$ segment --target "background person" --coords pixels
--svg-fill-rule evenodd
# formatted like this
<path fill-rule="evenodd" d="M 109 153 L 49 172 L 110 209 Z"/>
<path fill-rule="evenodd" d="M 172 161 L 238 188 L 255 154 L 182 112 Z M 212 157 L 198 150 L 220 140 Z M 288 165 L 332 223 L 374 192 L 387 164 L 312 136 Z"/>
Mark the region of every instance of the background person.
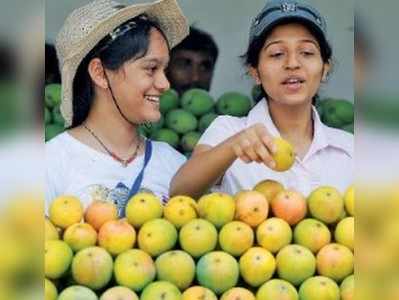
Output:
<path fill-rule="evenodd" d="M 186 91 L 192 88 L 200 88 L 209 91 L 211 84 L 214 70 L 218 55 L 218 48 L 212 36 L 209 34 L 201 30 L 194 27 L 190 27 L 190 34 L 171 51 L 171 57 L 169 65 L 167 69 L 167 76 L 170 82 L 172 88 L 176 90 L 181 95 Z"/>

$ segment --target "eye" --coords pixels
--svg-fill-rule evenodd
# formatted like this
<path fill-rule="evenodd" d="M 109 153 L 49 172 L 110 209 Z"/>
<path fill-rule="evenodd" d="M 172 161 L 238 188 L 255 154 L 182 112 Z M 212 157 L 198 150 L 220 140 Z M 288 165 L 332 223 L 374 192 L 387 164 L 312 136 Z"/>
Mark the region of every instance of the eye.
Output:
<path fill-rule="evenodd" d="M 200 68 L 201 71 L 206 72 L 211 72 L 213 68 L 213 66 L 212 62 L 208 61 L 206 62 L 201 63 Z"/>
<path fill-rule="evenodd" d="M 282 52 L 274 52 L 276 53 L 271 53 L 269 56 L 273 58 L 278 58 L 282 56 L 283 56 L 284 53 Z"/>
<path fill-rule="evenodd" d="M 150 65 L 152 66 L 147 66 L 145 67 L 145 71 L 150 74 L 156 73 L 154 72 L 157 70 L 157 66 Z"/>
<path fill-rule="evenodd" d="M 301 52 L 303 54 L 301 55 L 308 56 L 313 56 L 314 54 L 314 52 L 312 51 L 305 50 Z"/>
<path fill-rule="evenodd" d="M 192 64 L 193 64 L 191 60 L 187 58 L 179 58 L 181 59 L 177 59 L 174 64 L 174 68 L 176 68 L 183 69 L 183 70 L 192 68 Z"/>

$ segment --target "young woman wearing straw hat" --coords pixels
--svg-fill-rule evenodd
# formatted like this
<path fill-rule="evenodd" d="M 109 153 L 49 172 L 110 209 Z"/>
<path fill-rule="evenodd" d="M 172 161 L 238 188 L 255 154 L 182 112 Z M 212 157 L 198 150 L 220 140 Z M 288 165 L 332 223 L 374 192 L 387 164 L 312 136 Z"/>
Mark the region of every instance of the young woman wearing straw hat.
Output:
<path fill-rule="evenodd" d="M 160 117 L 159 106 L 159 96 L 170 87 L 164 72 L 169 60 L 169 50 L 181 41 L 188 33 L 187 22 L 175 0 L 161 0 L 157 2 L 125 6 L 111 0 L 96 0 L 70 13 L 55 41 L 62 75 L 62 98 L 61 111 L 66 123 L 68 130 L 46 144 L 47 173 L 46 178 L 47 189 L 46 200 L 47 205 L 58 195 L 67 194 L 77 195 L 86 206 L 94 199 L 103 199 L 116 202 L 122 212 L 128 198 L 141 189 L 150 190 L 165 200 L 168 195 L 169 183 L 171 178 L 185 160 L 183 156 L 165 143 L 147 140 L 138 134 L 138 126 L 143 123 L 158 121 Z"/>
<path fill-rule="evenodd" d="M 314 188 L 323 185 L 328 185 L 338 188 L 342 193 L 352 183 L 354 166 L 353 153 L 353 136 L 343 131 L 328 127 L 322 124 L 312 103 L 322 83 L 325 82 L 331 67 L 332 52 L 326 36 L 326 21 L 315 8 L 300 1 L 288 0 L 270 0 L 254 19 L 250 29 L 249 45 L 243 58 L 250 74 L 263 89 L 265 97 L 243 118 L 221 116 L 216 119 L 202 136 L 190 160 L 178 172 L 171 183 L 171 195 L 185 194 L 197 197 L 216 184 L 219 190 L 233 194 L 242 189 L 252 189 L 260 180 L 271 179 L 279 181 L 287 188 L 293 188 L 307 196 Z M 271 155 L 274 146 L 272 140 L 272 136 L 281 136 L 293 145 L 296 155 L 293 167 L 285 172 L 274 171 L 274 162 Z"/>

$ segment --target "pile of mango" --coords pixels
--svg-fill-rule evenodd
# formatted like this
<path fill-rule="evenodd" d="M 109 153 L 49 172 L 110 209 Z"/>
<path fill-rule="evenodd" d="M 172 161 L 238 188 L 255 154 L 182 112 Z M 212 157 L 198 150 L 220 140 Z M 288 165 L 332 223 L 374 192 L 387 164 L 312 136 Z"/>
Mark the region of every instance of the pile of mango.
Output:
<path fill-rule="evenodd" d="M 142 126 L 142 133 L 154 140 L 166 142 L 179 151 L 189 157 L 202 134 L 205 130 L 218 115 L 228 115 L 240 117 L 245 116 L 251 108 L 252 104 L 251 99 L 246 95 L 236 92 L 227 92 L 220 96 L 216 101 L 206 90 L 194 88 L 187 91 L 180 97 L 176 91 L 171 89 L 162 94 L 160 101 L 160 110 L 162 117 L 158 123 Z"/>
<path fill-rule="evenodd" d="M 184 195 L 172 197 L 164 207 L 157 196 L 148 192 L 140 192 L 130 199 L 125 209 L 125 217 L 119 218 L 116 204 L 102 199 L 95 199 L 85 208 L 77 197 L 65 195 L 56 198 L 49 207 L 45 230 L 45 300 L 85 299 L 90 300 L 132 299 L 151 300 L 234 300 L 238 299 L 259 300 L 285 299 L 302 300 L 354 300 L 354 187 L 349 187 L 343 196 L 335 187 L 323 186 L 317 188 L 307 197 L 272 180 L 263 180 L 250 190 L 243 190 L 234 195 L 215 192 L 204 195 L 197 200 Z"/>

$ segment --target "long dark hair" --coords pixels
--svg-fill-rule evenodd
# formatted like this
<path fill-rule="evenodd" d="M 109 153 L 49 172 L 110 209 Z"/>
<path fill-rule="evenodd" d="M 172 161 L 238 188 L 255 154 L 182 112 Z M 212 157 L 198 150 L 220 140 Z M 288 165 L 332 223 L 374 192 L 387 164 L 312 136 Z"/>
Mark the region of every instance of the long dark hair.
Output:
<path fill-rule="evenodd" d="M 309 31 L 316 39 L 320 47 L 320 51 L 323 63 L 331 63 L 332 57 L 332 49 L 330 45 L 326 40 L 324 36 L 312 25 L 305 21 L 301 20 L 296 20 L 290 19 L 278 23 L 267 30 L 249 44 L 246 52 L 240 57 L 247 68 L 250 67 L 257 68 L 259 63 L 259 59 L 260 53 L 263 47 L 266 40 L 271 33 L 274 28 L 279 25 L 283 25 L 291 23 L 297 23 L 301 24 L 306 27 Z M 267 100 L 268 96 L 266 92 L 263 88 L 263 86 L 260 86 L 262 92 L 262 96 Z M 313 98 L 312 103 L 314 105 L 318 97 L 317 93 Z"/>
<path fill-rule="evenodd" d="M 73 118 L 71 128 L 78 126 L 87 118 L 94 98 L 94 85 L 88 72 L 88 65 L 92 59 L 98 57 L 101 61 L 104 68 L 114 71 L 118 69 L 127 61 L 141 58 L 146 55 L 149 45 L 150 29 L 155 28 L 160 31 L 162 35 L 164 35 L 158 24 L 150 20 L 144 15 L 140 15 L 120 25 L 112 32 L 127 30 L 113 39 L 108 35 L 99 42 L 86 56 L 82 61 L 79 66 L 73 81 Z"/>

